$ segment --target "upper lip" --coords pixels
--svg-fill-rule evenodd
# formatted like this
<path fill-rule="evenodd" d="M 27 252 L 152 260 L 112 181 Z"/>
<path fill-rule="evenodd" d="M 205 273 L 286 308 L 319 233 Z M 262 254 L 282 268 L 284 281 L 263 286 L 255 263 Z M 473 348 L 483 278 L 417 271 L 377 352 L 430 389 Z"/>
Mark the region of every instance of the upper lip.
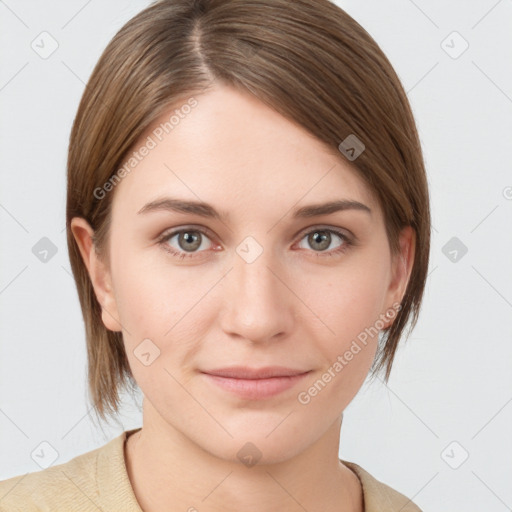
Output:
<path fill-rule="evenodd" d="M 293 369 L 281 366 L 271 366 L 258 368 L 254 368 L 243 366 L 233 366 L 231 367 L 227 367 L 216 369 L 203 371 L 203 372 L 212 375 L 231 378 L 250 379 L 261 379 L 274 377 L 293 376 L 306 373 L 310 370 Z"/>

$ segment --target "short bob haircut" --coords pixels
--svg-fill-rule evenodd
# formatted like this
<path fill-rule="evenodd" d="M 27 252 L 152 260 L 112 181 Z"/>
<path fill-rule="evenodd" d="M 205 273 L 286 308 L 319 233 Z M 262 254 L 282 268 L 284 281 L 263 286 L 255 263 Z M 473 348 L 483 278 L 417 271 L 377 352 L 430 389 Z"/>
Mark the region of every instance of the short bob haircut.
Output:
<path fill-rule="evenodd" d="M 159 0 L 151 4 L 126 23 L 112 39 L 97 62 L 84 91 L 70 135 L 67 169 L 66 225 L 69 256 L 84 319 L 87 345 L 89 398 L 97 415 L 103 419 L 118 412 L 121 389 L 137 389 L 124 348 L 122 333 L 106 330 L 101 318 L 101 308 L 70 227 L 73 216 L 87 219 L 95 233 L 93 246 L 108 265 L 108 241 L 112 200 L 115 190 L 98 199 L 96 191 L 113 178 L 138 140 L 159 116 L 194 95 L 204 93 L 213 81 L 253 95 L 286 118 L 302 126 L 343 158 L 338 145 L 351 134 L 363 142 L 365 149 L 356 159 L 345 159 L 365 182 L 382 207 L 391 254 L 399 252 L 399 231 L 406 226 L 412 226 L 415 233 L 415 255 L 409 282 L 398 312 L 392 324 L 380 333 L 376 356 L 371 369 L 373 378 L 385 366 L 385 380 L 387 384 L 398 343 L 410 319 L 409 333 L 417 322 L 428 271 L 431 224 L 428 186 L 421 147 L 411 108 L 398 76 L 374 39 L 348 14 L 328 0 Z"/>

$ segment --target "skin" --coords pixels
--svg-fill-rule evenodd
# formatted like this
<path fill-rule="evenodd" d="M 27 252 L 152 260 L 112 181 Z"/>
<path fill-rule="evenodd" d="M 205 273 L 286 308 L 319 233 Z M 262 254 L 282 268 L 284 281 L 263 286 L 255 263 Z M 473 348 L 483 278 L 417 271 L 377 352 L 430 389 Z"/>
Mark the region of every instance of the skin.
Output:
<path fill-rule="evenodd" d="M 121 331 L 132 372 L 144 395 L 142 430 L 126 440 L 125 455 L 129 477 L 140 505 L 146 512 L 159 510 L 258 511 L 363 511 L 361 486 L 358 477 L 338 460 L 342 413 L 363 384 L 376 353 L 378 337 L 374 336 L 308 404 L 300 404 L 296 395 L 312 386 L 349 348 L 355 338 L 403 298 L 414 257 L 414 233 L 409 226 L 401 234 L 401 257 L 391 257 L 382 211 L 374 197 L 343 156 L 250 95 L 219 85 L 197 98 L 198 104 L 114 189 L 109 261 L 103 261 L 92 249 L 92 230 L 84 219 L 73 218 L 72 229 L 89 272 L 107 329 Z M 257 367 L 279 365 L 311 371 L 295 387 L 264 400 L 243 399 L 208 382 L 199 371 L 234 365 Z M 207 202 L 230 216 L 225 222 L 192 214 L 165 211 L 137 214 L 147 202 L 166 196 Z M 347 210 L 312 218 L 292 219 L 293 209 L 340 198 L 358 201 L 371 208 L 371 215 L 359 210 Z M 158 245 L 159 234 L 190 226 L 207 230 L 207 236 L 194 232 L 201 244 L 198 248 L 177 235 Z M 352 247 L 332 232 L 325 251 L 307 235 L 317 228 L 337 229 L 357 240 Z M 264 251 L 250 264 L 235 251 L 248 235 L 254 238 Z M 150 339 L 161 354 L 147 366 L 133 353 L 144 339 Z M 236 454 L 250 440 L 262 454 L 256 466 L 245 466 Z M 193 257 L 181 259 L 164 250 L 165 244 Z M 141 145 L 155 127 L 170 117 L 166 112 L 140 139 Z"/>

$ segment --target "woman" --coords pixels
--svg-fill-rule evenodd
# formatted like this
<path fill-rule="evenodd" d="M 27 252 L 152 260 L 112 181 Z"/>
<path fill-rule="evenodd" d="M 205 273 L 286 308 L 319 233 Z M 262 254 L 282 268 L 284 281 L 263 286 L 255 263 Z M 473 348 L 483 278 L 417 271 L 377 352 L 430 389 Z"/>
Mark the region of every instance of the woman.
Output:
<path fill-rule="evenodd" d="M 416 324 L 427 274 L 430 238 L 430 215 L 427 180 L 414 119 L 400 81 L 375 41 L 345 12 L 326 0 L 160 0 L 131 19 L 109 43 L 87 84 L 71 133 L 68 163 L 67 229 L 70 258 L 86 326 L 90 397 L 101 420 L 117 413 L 121 388 L 139 386 L 143 393 L 143 427 L 127 431 L 104 446 L 57 466 L 0 482 L 0 507 L 6 510 L 226 510 L 419 511 L 413 502 L 352 462 L 337 458 L 343 412 L 368 376 L 384 369 L 386 382 L 406 323 Z"/>

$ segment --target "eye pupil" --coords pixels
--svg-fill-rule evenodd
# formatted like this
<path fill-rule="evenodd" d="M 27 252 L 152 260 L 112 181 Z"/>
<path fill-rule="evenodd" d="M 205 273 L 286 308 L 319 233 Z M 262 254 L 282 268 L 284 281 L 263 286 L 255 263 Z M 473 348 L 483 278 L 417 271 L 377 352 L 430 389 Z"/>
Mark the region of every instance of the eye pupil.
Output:
<path fill-rule="evenodd" d="M 200 236 L 193 233 L 199 233 L 194 231 L 188 232 L 190 231 L 186 231 L 179 234 L 178 241 L 180 248 L 186 251 L 193 251 L 200 247 L 201 243 Z M 182 241 L 184 240 L 187 244 L 192 242 L 192 246 L 183 246 Z"/>
<path fill-rule="evenodd" d="M 331 234 L 327 231 L 315 231 L 310 234 L 308 238 L 308 242 L 312 244 L 313 248 L 316 243 L 320 244 L 319 250 L 322 251 L 328 248 L 330 244 L 331 238 Z"/>

